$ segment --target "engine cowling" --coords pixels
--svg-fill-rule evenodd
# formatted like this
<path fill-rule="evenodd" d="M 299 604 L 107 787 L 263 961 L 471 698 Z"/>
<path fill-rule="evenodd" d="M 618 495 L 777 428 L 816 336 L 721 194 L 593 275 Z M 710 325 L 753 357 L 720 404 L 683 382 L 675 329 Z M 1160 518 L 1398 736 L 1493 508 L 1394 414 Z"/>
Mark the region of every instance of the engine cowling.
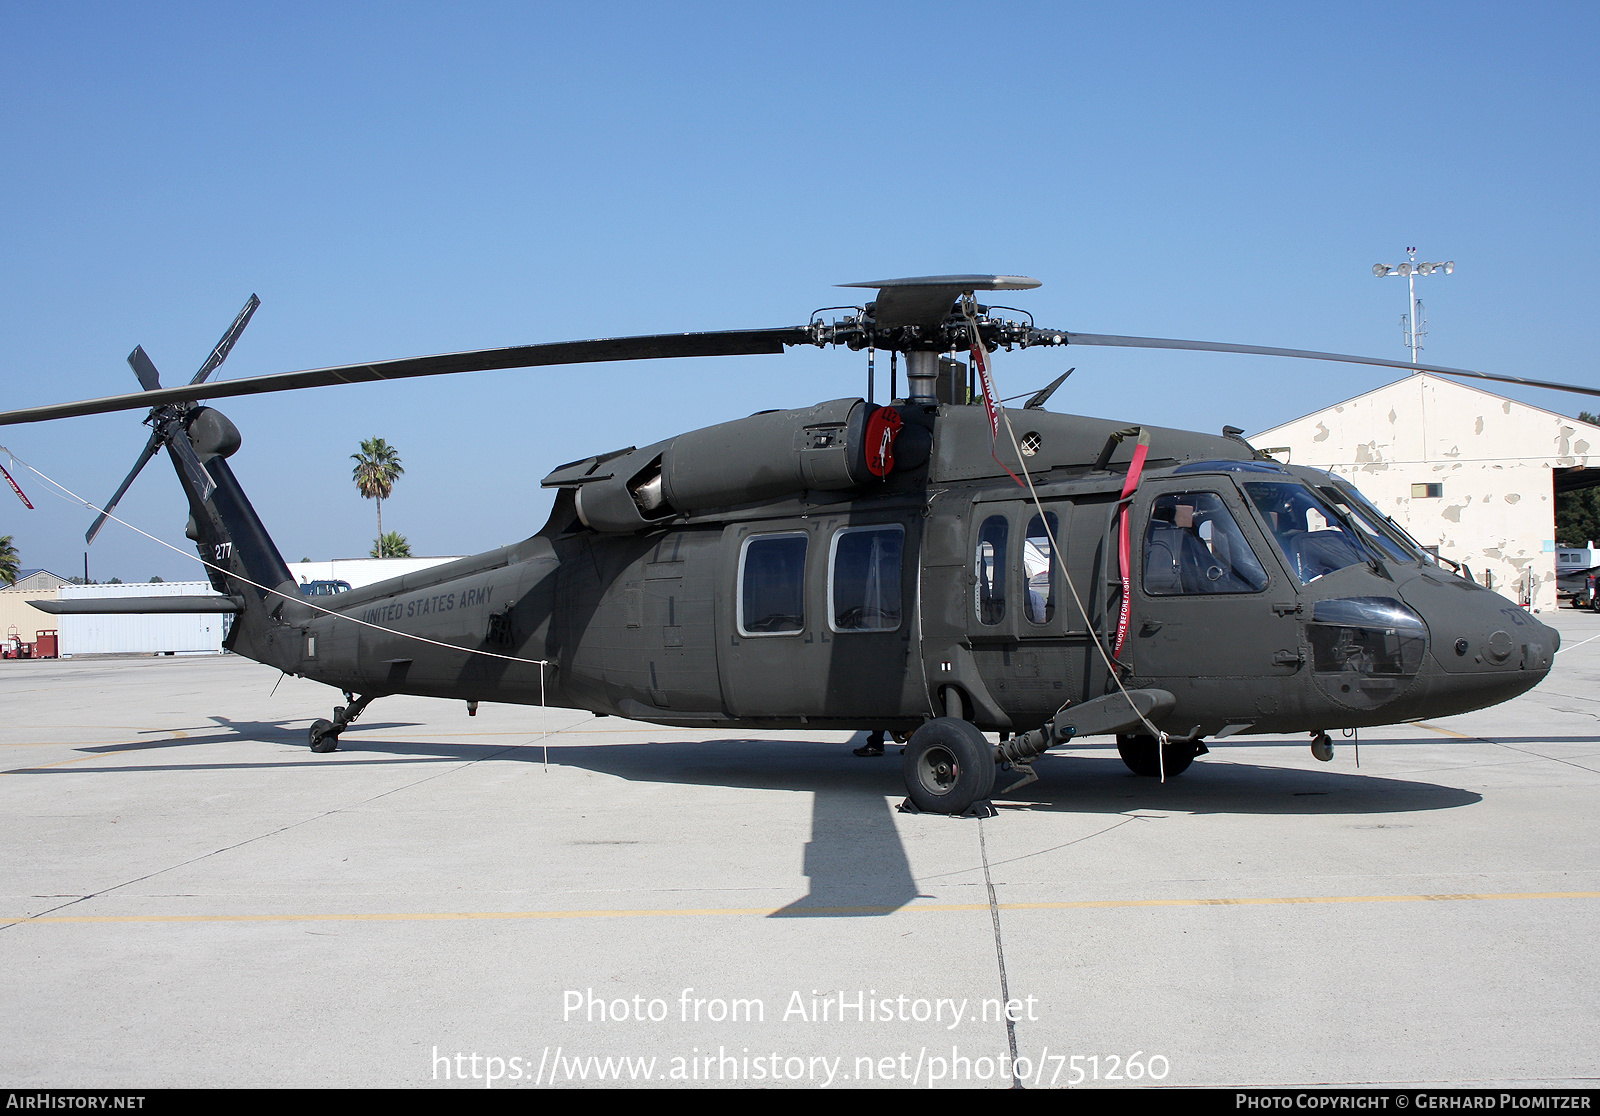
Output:
<path fill-rule="evenodd" d="M 665 442 L 564 466 L 544 479 L 545 487 L 575 487 L 578 516 L 591 529 L 608 533 L 630 533 L 678 515 L 769 500 L 810 490 L 833 491 L 851 488 L 875 479 L 867 466 L 865 436 L 868 417 L 877 408 L 858 398 L 836 400 L 801 409 L 766 412 L 684 434 Z"/>

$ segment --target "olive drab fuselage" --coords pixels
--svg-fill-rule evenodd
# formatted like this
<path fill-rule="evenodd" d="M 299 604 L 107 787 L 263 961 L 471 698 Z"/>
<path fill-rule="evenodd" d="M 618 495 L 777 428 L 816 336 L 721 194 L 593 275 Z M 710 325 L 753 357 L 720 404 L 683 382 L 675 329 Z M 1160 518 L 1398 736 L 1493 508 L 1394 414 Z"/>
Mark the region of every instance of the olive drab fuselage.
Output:
<path fill-rule="evenodd" d="M 1342 480 L 1263 459 L 1239 438 L 1148 428 L 1149 454 L 1130 500 L 1120 500 L 1134 445 L 1114 436 L 1127 425 L 1031 409 L 1008 412 L 1024 454 L 991 447 L 987 417 L 977 405 L 900 404 L 894 468 L 882 479 L 862 464 L 872 404 L 843 399 L 804 410 L 772 412 L 560 467 L 544 481 L 557 495 L 547 526 L 523 543 L 331 597 L 307 604 L 256 593 L 229 636 L 233 650 L 351 692 L 574 707 L 673 726 L 912 729 L 954 707 L 981 730 L 1024 732 L 1117 687 L 1167 690 L 1175 700 L 1156 727 L 1190 738 L 1257 732 L 1324 731 L 1448 715 L 1500 702 L 1531 688 L 1550 668 L 1557 635 L 1506 599 L 1438 566 Z M 281 563 L 219 454 L 200 448 L 219 490 L 203 501 L 190 488 L 191 532 L 208 561 L 227 542 L 239 574 L 279 585 Z M 1011 479 L 996 455 L 1027 469 L 1037 497 Z M 1129 569 L 1121 568 L 1117 517 L 1128 515 Z M 215 572 L 217 589 L 235 595 L 252 591 Z"/>

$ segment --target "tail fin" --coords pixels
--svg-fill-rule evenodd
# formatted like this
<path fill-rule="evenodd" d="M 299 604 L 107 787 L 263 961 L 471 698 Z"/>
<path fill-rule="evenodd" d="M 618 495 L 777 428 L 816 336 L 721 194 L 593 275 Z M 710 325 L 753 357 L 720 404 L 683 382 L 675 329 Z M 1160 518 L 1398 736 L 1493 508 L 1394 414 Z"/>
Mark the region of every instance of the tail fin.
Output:
<path fill-rule="evenodd" d="M 226 461 L 241 445 L 238 430 L 220 411 L 199 406 L 167 424 L 164 431 L 167 449 L 191 507 L 186 535 L 195 542 L 213 587 L 242 605 L 223 644 L 226 649 L 281 669 L 291 669 L 300 660 L 304 624 L 313 613 L 301 600 L 297 585 Z"/>

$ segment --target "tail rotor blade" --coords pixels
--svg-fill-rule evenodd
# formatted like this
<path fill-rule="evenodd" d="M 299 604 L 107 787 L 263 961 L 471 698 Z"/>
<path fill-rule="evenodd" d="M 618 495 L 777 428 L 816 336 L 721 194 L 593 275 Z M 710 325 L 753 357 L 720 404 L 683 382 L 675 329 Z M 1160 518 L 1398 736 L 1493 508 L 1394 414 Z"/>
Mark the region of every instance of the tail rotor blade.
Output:
<path fill-rule="evenodd" d="M 145 391 L 159 390 L 161 386 L 157 370 L 141 345 L 136 347 L 126 360 L 135 373 Z"/>
<path fill-rule="evenodd" d="M 160 445 L 160 434 L 152 433 L 147 445 L 130 472 L 86 533 L 86 544 L 92 544 L 112 511 L 118 504 L 145 465 L 154 457 Z"/>
<path fill-rule="evenodd" d="M 253 293 L 243 308 L 217 344 L 207 360 L 191 380 L 191 386 L 203 383 L 226 359 L 234 345 L 260 304 L 259 298 Z"/>

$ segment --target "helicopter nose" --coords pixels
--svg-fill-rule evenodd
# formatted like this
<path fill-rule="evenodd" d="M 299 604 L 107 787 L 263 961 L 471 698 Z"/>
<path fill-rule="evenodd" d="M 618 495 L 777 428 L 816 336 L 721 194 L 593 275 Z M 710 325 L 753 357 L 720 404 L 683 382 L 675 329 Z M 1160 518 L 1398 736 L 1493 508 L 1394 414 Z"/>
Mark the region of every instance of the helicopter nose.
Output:
<path fill-rule="evenodd" d="M 1496 704 L 1532 689 L 1550 672 L 1560 641 L 1559 633 L 1501 595 L 1460 578 L 1429 571 L 1400 587 L 1400 596 L 1425 619 L 1430 635 L 1430 656 L 1437 671 L 1426 688 L 1428 704 L 1461 711 Z"/>
<path fill-rule="evenodd" d="M 1447 643 L 1436 635 L 1435 656 L 1449 673 L 1506 672 L 1525 672 L 1541 678 L 1550 671 L 1560 644 L 1560 633 L 1519 609 L 1496 608 L 1493 614 L 1475 618 L 1477 622 L 1459 626 L 1476 628 L 1476 636 L 1458 633 Z"/>

